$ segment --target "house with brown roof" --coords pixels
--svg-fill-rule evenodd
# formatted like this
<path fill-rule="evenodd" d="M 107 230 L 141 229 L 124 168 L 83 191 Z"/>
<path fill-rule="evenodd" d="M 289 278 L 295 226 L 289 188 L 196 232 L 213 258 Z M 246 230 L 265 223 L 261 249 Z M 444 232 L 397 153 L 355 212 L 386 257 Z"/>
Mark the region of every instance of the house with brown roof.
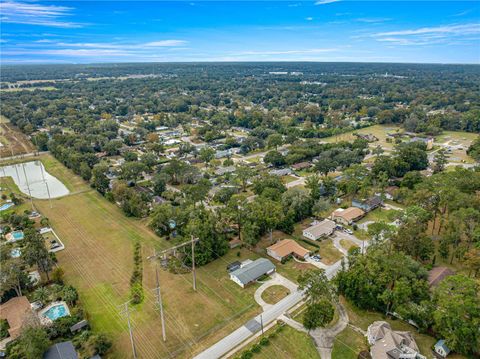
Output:
<path fill-rule="evenodd" d="M 426 357 L 420 354 L 418 347 L 411 333 L 406 331 L 394 331 L 388 322 L 382 321 L 375 321 L 368 327 L 366 336 L 370 346 L 370 352 L 372 359 L 426 359 Z"/>
<path fill-rule="evenodd" d="M 0 319 L 7 320 L 9 327 L 8 331 L 9 337 L 5 339 L 0 342 L 0 350 L 9 342 L 15 339 L 20 336 L 22 326 L 28 316 L 32 313 L 30 303 L 25 295 L 21 297 L 16 297 L 12 298 L 5 303 L 0 306 Z"/>
<path fill-rule="evenodd" d="M 365 214 L 365 213 L 362 209 L 355 207 L 350 207 L 346 209 L 344 209 L 340 208 L 331 213 L 331 219 L 338 223 L 340 223 L 344 225 L 350 225 L 354 222 L 362 218 Z"/>
<path fill-rule="evenodd" d="M 272 257 L 280 261 L 292 255 L 300 259 L 306 259 L 309 255 L 310 252 L 295 241 L 290 239 L 285 239 L 279 241 L 273 245 L 267 248 L 267 254 Z"/>
<path fill-rule="evenodd" d="M 336 226 L 335 222 L 328 219 L 324 219 L 323 221 L 315 223 L 314 225 L 305 229 L 302 234 L 307 238 L 313 240 L 317 240 L 323 237 L 327 237 L 334 233 Z"/>
<path fill-rule="evenodd" d="M 298 163 L 291 165 L 291 168 L 296 171 L 309 168 L 311 167 L 311 163 L 309 162 L 301 162 L 299 163 Z"/>
<path fill-rule="evenodd" d="M 446 267 L 436 267 L 429 271 L 428 276 L 428 283 L 430 288 L 435 287 L 445 278 L 447 277 L 455 274 L 453 271 Z"/>

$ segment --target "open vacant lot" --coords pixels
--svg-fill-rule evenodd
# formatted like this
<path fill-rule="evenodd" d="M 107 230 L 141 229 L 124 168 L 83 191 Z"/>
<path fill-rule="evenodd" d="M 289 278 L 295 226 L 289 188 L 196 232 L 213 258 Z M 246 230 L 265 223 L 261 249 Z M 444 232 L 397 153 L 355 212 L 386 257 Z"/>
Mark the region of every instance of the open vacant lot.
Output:
<path fill-rule="evenodd" d="M 254 354 L 253 358 L 256 359 L 289 359 L 293 358 L 298 359 L 315 359 L 320 358 L 313 341 L 310 336 L 305 333 L 300 332 L 286 325 L 277 333 L 274 338 L 270 339 L 268 346 L 262 346 L 260 352 Z M 272 329 L 266 332 L 267 336 L 269 334 L 278 327 L 273 327 Z M 247 346 L 249 349 L 251 346 Z"/>
<path fill-rule="evenodd" d="M 253 298 L 255 285 L 244 290 L 228 279 L 226 265 L 232 261 L 251 257 L 250 252 L 244 250 L 231 252 L 222 258 L 197 270 L 198 291 L 193 293 L 191 274 L 176 275 L 160 270 L 160 275 L 167 327 L 167 343 L 161 340 L 161 325 L 154 298 L 155 278 L 155 265 L 146 259 L 154 250 L 166 248 L 170 244 L 154 235 L 142 221 L 127 218 L 115 205 L 107 201 L 54 159 L 48 156 L 44 161 L 48 171 L 64 181 L 72 192 L 69 196 L 53 200 L 53 209 L 47 201 L 35 200 L 35 205 L 50 221 L 52 226 L 65 244 L 66 249 L 58 253 L 59 264 L 65 269 L 66 281 L 78 288 L 81 300 L 90 316 L 89 320 L 94 328 L 108 333 L 114 341 L 114 351 L 111 358 L 130 358 L 130 345 L 125 318 L 120 314 L 121 304 L 129 300 L 129 283 L 133 267 L 133 241 L 142 243 L 144 263 L 143 283 L 145 298 L 143 303 L 133 308 L 131 315 L 137 349 L 142 358 L 162 358 L 174 356 L 190 357 L 202 347 L 196 343 L 202 338 L 205 347 L 242 324 L 260 310 Z"/>
<path fill-rule="evenodd" d="M 0 146 L 0 158 L 8 157 L 14 155 L 19 155 L 28 153 L 32 152 L 36 149 L 25 134 L 24 134 L 17 128 L 11 124 L 6 122 L 2 119 L 0 126 L 0 142 L 3 146 Z"/>
<path fill-rule="evenodd" d="M 353 131 L 352 131 L 322 139 L 322 141 L 327 142 L 353 141 L 356 137 L 354 133 L 362 134 L 364 135 L 371 134 L 378 138 L 378 141 L 372 142 L 371 146 L 375 147 L 379 145 L 385 149 L 389 150 L 393 149 L 394 143 L 386 141 L 387 133 L 394 133 L 398 131 L 401 131 L 400 127 L 392 125 L 374 125 L 368 127 Z"/>

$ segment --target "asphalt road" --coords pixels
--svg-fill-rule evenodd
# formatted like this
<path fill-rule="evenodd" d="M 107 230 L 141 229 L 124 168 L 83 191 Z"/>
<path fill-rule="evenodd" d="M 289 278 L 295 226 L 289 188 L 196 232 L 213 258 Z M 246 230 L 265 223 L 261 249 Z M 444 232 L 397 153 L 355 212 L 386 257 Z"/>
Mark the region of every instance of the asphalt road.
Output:
<path fill-rule="evenodd" d="M 303 291 L 297 291 L 292 293 L 251 320 L 221 340 L 198 355 L 193 358 L 198 359 L 211 359 L 220 358 L 242 343 L 255 333 L 261 331 L 261 325 L 262 319 L 264 327 L 279 317 L 289 309 L 301 301 L 303 295 Z"/>

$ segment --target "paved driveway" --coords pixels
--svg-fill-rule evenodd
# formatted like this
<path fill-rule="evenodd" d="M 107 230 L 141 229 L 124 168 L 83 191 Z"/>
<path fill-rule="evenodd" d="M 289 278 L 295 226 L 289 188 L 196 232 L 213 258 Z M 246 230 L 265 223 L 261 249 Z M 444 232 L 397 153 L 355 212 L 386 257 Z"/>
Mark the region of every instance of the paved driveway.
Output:
<path fill-rule="evenodd" d="M 286 287 L 292 293 L 296 291 L 298 287 L 295 283 L 284 277 L 278 273 L 274 273 L 269 280 L 262 284 L 255 292 L 254 297 L 257 303 L 265 310 L 271 307 L 272 305 L 265 302 L 262 298 L 262 293 L 268 288 L 275 285 L 280 285 Z"/>

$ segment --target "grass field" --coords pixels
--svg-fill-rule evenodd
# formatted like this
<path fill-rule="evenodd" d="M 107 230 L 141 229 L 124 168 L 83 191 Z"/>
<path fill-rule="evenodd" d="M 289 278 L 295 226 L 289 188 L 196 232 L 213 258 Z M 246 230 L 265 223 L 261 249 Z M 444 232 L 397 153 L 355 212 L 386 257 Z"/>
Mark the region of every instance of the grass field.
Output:
<path fill-rule="evenodd" d="M 281 285 L 274 285 L 265 289 L 265 290 L 262 294 L 262 298 L 266 303 L 271 304 L 275 304 L 285 297 L 290 294 L 290 290 L 287 288 Z"/>
<path fill-rule="evenodd" d="M 320 358 L 313 341 L 310 336 L 305 333 L 300 332 L 286 325 L 283 328 L 274 338 L 270 339 L 270 343 L 266 346 L 262 346 L 261 352 L 253 354 L 253 358 L 258 359 L 293 359 L 291 358 L 300 359 L 313 359 Z M 267 334 L 272 331 L 266 331 Z"/>
<path fill-rule="evenodd" d="M 321 257 L 321 262 L 327 265 L 331 265 L 335 263 L 343 257 L 343 255 L 333 244 L 332 240 L 330 239 L 325 239 L 327 240 L 323 240 L 319 243 L 320 247 L 319 253 Z"/>
<path fill-rule="evenodd" d="M 42 87 L 22 87 L 10 88 L 6 88 L 0 89 L 0 92 L 11 92 L 30 91 L 40 90 L 47 91 L 51 91 L 56 90 L 58 89 L 52 86 L 44 86 Z"/>
<path fill-rule="evenodd" d="M 387 150 L 391 150 L 394 146 L 393 143 L 386 141 L 387 133 L 394 133 L 398 130 L 401 131 L 400 127 L 393 125 L 374 125 L 372 126 L 353 131 L 348 132 L 334 136 L 322 139 L 322 141 L 330 143 L 333 142 L 348 141 L 352 141 L 357 137 L 352 134 L 356 133 L 361 134 L 372 134 L 378 138 L 378 141 L 372 142 L 369 147 L 375 147 L 378 145 Z"/>
<path fill-rule="evenodd" d="M 246 250 L 232 251 L 225 256 L 197 270 L 197 292 L 192 291 L 192 274 L 176 275 L 160 270 L 160 280 L 166 319 L 167 342 L 163 343 L 161 336 L 161 325 L 154 298 L 155 278 L 155 264 L 146 259 L 154 250 L 169 247 L 169 243 L 155 236 L 146 226 L 144 221 L 128 218 L 113 204 L 107 201 L 52 157 L 41 157 L 48 172 L 63 181 L 72 192 L 69 196 L 53 200 L 53 209 L 49 206 L 48 201 L 34 200 L 35 205 L 42 214 L 50 219 L 50 223 L 67 248 L 56 255 L 65 273 L 66 280 L 79 290 L 81 302 L 89 314 L 89 319 L 94 329 L 107 333 L 114 340 L 114 349 L 110 358 L 129 358 L 131 354 L 126 320 L 120 313 L 120 305 L 129 299 L 129 283 L 133 267 L 133 242 L 138 240 L 142 245 L 144 260 L 143 284 L 145 299 L 142 304 L 134 307 L 131 314 L 137 350 L 141 358 L 190 357 L 238 327 L 261 310 L 254 300 L 253 295 L 256 285 L 243 289 L 228 279 L 226 268 L 227 263 L 252 257 L 252 253 Z"/>
<path fill-rule="evenodd" d="M 357 359 L 359 352 L 363 350 L 368 350 L 366 339 L 363 335 L 357 332 L 349 327 L 346 327 L 340 334 L 336 336 L 332 353 L 332 359 Z"/>
<path fill-rule="evenodd" d="M 358 245 L 357 245 L 349 240 L 345 239 L 341 239 L 340 241 L 340 245 L 348 251 L 349 250 L 353 247 L 354 248 L 358 248 Z"/>

